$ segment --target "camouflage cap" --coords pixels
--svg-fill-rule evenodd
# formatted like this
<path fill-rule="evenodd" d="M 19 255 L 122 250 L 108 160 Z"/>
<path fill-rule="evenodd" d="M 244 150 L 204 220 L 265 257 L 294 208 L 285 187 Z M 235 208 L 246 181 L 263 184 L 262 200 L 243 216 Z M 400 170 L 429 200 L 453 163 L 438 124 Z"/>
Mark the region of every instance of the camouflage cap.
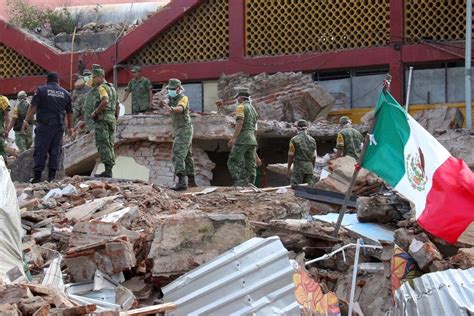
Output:
<path fill-rule="evenodd" d="M 83 71 L 83 75 L 91 75 L 91 70 L 87 69 L 84 69 Z"/>
<path fill-rule="evenodd" d="M 98 64 L 92 64 L 92 70 L 99 69 L 101 69 L 101 66 Z"/>
<path fill-rule="evenodd" d="M 134 66 L 131 70 L 132 73 L 137 73 L 142 71 L 141 67 L 137 66 Z"/>
<path fill-rule="evenodd" d="M 182 87 L 181 81 L 179 79 L 173 78 L 171 80 L 170 78 L 166 87 L 168 89 L 172 89 L 172 90 L 176 89 L 180 87 Z"/>
<path fill-rule="evenodd" d="M 25 91 L 21 91 L 17 94 L 17 98 L 20 99 L 22 99 L 27 98 L 27 93 Z"/>
<path fill-rule="evenodd" d="M 243 97 L 250 98 L 249 89 L 245 87 L 236 87 L 235 89 L 237 92 L 234 98 Z"/>
<path fill-rule="evenodd" d="M 344 124 L 351 123 L 351 121 L 349 117 L 347 116 L 342 116 L 341 118 L 340 116 L 339 122 L 340 124 Z"/>
<path fill-rule="evenodd" d="M 298 120 L 295 124 L 297 128 L 302 129 L 307 128 L 308 126 L 308 122 L 306 120 L 300 119 L 302 120 Z"/>
<path fill-rule="evenodd" d="M 93 69 L 92 72 L 92 76 L 93 78 L 98 77 L 100 76 L 105 77 L 105 74 L 103 69 Z"/>

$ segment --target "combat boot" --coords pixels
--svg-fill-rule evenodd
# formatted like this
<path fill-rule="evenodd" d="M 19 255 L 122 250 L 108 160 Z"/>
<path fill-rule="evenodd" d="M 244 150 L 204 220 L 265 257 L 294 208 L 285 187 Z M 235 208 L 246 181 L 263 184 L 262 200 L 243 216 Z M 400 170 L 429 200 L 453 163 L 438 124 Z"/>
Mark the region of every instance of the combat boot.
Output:
<path fill-rule="evenodd" d="M 49 169 L 48 177 L 48 181 L 51 182 L 55 180 L 56 176 L 56 170 L 50 169 Z"/>
<path fill-rule="evenodd" d="M 196 187 L 198 186 L 195 181 L 195 175 L 188 175 L 188 187 Z"/>
<path fill-rule="evenodd" d="M 99 174 L 96 174 L 93 176 L 97 177 L 108 178 L 112 178 L 112 168 L 106 166 L 105 169 L 105 171 Z"/>
<path fill-rule="evenodd" d="M 174 188 L 172 188 L 172 190 L 177 191 L 182 191 L 187 189 L 188 187 L 186 181 L 186 177 L 183 175 L 178 175 L 179 182 L 178 180 L 178 182 Z"/>
<path fill-rule="evenodd" d="M 34 174 L 34 176 L 32 180 L 30 181 L 32 184 L 41 182 L 41 174 L 43 173 L 35 171 Z"/>

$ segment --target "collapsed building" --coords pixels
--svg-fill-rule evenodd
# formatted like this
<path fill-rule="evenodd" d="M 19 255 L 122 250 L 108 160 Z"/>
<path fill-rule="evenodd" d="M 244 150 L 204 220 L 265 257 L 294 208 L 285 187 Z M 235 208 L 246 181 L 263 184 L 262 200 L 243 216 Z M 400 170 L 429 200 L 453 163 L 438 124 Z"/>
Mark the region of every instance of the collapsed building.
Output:
<path fill-rule="evenodd" d="M 464 127 L 463 108 L 456 85 L 462 24 L 458 19 L 451 19 L 452 9 L 439 12 L 458 26 L 451 34 L 425 34 L 427 29 L 403 24 L 402 5 L 408 16 L 420 8 L 410 1 L 395 3 L 360 3 L 360 12 L 341 11 L 366 29 L 377 28 L 366 40 L 317 33 L 294 38 L 295 30 L 282 30 L 278 25 L 311 25 L 314 15 L 295 12 L 291 23 L 279 23 L 296 4 L 261 1 L 174 1 L 105 49 L 65 54 L 0 21 L 0 50 L 12 62 L 1 70 L 0 94 L 12 95 L 21 89 L 32 92 L 47 71 L 60 71 L 66 88 L 71 55 L 74 65 L 100 63 L 121 90 L 128 80 L 128 66 L 139 64 L 155 85 L 154 110 L 144 115 L 126 115 L 119 118 L 115 147 L 118 158 L 114 173 L 120 179 L 102 180 L 87 177 L 100 169 L 92 132 L 79 127 L 74 138 L 65 140 L 60 180 L 32 185 L 25 183 L 31 175 L 32 149 L 16 158 L 13 150 L 8 161 L 15 187 L 10 194 L 19 206 L 13 210 L 18 218 L 15 227 L 23 236 L 16 255 L 23 253 L 32 281 L 24 283 L 20 267 L 1 276 L 0 287 L 0 309 L 15 315 L 45 314 L 78 315 L 114 310 L 132 314 L 166 312 L 181 315 L 189 311 L 204 314 L 291 312 L 347 314 L 349 309 L 370 315 L 401 314 L 410 310 L 472 312 L 472 298 L 460 294 L 472 282 L 474 261 L 472 224 L 453 246 L 427 233 L 415 221 L 411 204 L 374 175 L 362 170 L 355 185 L 349 209 L 338 235 L 334 236 L 336 215 L 351 179 L 355 161 L 345 158 L 328 162 L 320 157 L 332 152 L 338 128 L 337 117 L 350 114 L 363 134 L 367 132 L 371 109 L 386 72 L 393 74 L 392 93 L 398 100 L 404 96 L 404 67 L 414 64 L 421 68 L 415 71 L 416 105 L 410 108 L 415 118 L 453 154 L 474 166 L 471 148 L 472 136 Z M 226 168 L 227 140 L 233 133 L 234 91 L 237 86 L 248 86 L 260 118 L 258 129 L 259 151 L 267 166 L 267 188 L 236 189 L 221 187 L 231 184 Z M 179 194 L 165 189 L 174 182 L 171 160 L 171 120 L 157 106 L 164 93 L 160 85 L 170 77 L 182 78 L 192 103 L 194 131 L 193 149 L 199 185 L 207 188 Z M 318 168 L 325 168 L 326 175 L 311 189 L 294 191 L 285 186 L 288 181 L 281 165 L 287 158 L 288 140 L 297 133 L 292 123 L 301 117 L 311 122 L 309 132 L 318 142 Z M 336 2 L 321 8 L 311 4 L 306 8 L 316 16 L 339 10 L 344 4 Z M 425 37 L 449 37 L 453 44 L 448 48 L 417 42 Z M 446 78 L 431 85 L 424 84 L 426 77 L 443 73 L 436 78 Z M 276 21 L 270 31 L 259 23 L 268 14 L 267 22 Z M 364 19 L 365 12 L 371 11 L 379 19 Z M 427 15 L 423 18 L 428 26 L 437 23 Z M 421 69 L 427 63 L 436 64 L 438 68 Z M 324 18 L 319 26 L 310 30 L 323 29 Z M 464 6 L 455 3 L 460 13 Z"/>

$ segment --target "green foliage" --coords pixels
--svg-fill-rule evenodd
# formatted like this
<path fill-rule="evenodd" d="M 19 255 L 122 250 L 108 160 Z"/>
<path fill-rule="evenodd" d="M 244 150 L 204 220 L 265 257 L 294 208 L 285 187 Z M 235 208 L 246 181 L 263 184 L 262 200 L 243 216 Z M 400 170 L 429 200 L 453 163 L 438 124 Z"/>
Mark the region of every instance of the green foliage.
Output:
<path fill-rule="evenodd" d="M 7 6 L 10 19 L 9 22 L 13 25 L 31 30 L 34 30 L 39 27 L 49 29 L 53 35 L 55 35 L 63 32 L 70 33 L 74 32 L 74 28 L 77 24 L 77 21 L 72 18 L 70 12 L 65 8 L 61 10 L 43 9 L 31 4 L 27 3 L 26 0 L 7 0 Z"/>

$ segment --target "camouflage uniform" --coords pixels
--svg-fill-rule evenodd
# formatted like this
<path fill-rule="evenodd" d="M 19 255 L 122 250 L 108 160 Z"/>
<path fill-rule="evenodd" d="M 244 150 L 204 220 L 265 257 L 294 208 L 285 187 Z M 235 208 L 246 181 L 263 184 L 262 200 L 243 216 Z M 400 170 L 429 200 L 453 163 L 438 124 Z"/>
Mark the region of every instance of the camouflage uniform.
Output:
<path fill-rule="evenodd" d="M 291 185 L 296 185 L 305 183 L 312 184 L 314 183 L 313 169 L 313 165 L 312 163 L 316 148 L 316 141 L 305 131 L 301 131 L 295 136 L 290 140 L 289 146 L 289 150 L 288 155 L 294 157 L 293 169 L 290 181 Z"/>
<path fill-rule="evenodd" d="M 73 116 L 74 124 L 76 124 L 79 119 L 79 117 L 84 115 L 84 109 L 86 96 L 90 89 L 90 87 L 86 85 L 84 85 L 84 87 L 79 89 L 75 88 L 72 93 L 72 98 Z"/>
<path fill-rule="evenodd" d="M 189 111 L 189 102 L 188 97 L 181 94 L 175 97 L 169 97 L 169 106 L 173 108 L 180 106 L 183 108 L 183 112 L 172 112 L 172 124 L 174 136 L 172 154 L 172 160 L 175 172 L 175 175 L 189 176 L 194 175 L 194 162 L 192 156 L 192 146 L 193 128 Z"/>
<path fill-rule="evenodd" d="M 5 113 L 10 111 L 10 104 L 8 98 L 5 97 L 0 95 L 0 156 L 3 156 L 6 164 L 6 159 L 7 157 L 6 152 L 4 134 L 3 136 L 5 129 Z"/>
<path fill-rule="evenodd" d="M 249 101 L 245 101 L 236 107 L 236 119 L 243 119 L 243 124 L 242 129 L 236 140 L 235 144 L 231 150 L 227 164 L 230 173 L 234 183 L 234 185 L 239 186 L 247 185 L 255 182 L 256 174 L 256 155 L 257 143 L 255 135 L 258 114 Z"/>
<path fill-rule="evenodd" d="M 102 163 L 104 164 L 106 172 L 111 172 L 113 167 L 115 164 L 115 158 L 114 147 L 116 123 L 115 112 L 115 105 L 117 101 L 117 95 L 114 88 L 109 85 L 105 83 L 93 88 L 89 93 L 88 98 L 90 97 L 94 102 L 94 110 L 98 107 L 102 100 L 106 99 L 108 100 L 108 104 L 105 110 L 99 114 L 94 123 L 95 137 L 96 146 Z"/>
<path fill-rule="evenodd" d="M 152 88 L 152 84 L 150 80 L 144 77 L 143 77 L 138 80 L 134 79 L 130 80 L 126 89 L 126 91 L 131 92 L 132 102 L 132 113 L 137 113 L 145 111 L 148 109 L 151 101 L 149 97 L 149 92 Z"/>
<path fill-rule="evenodd" d="M 339 132 L 337 136 L 337 143 L 336 148 L 343 151 L 343 156 L 350 156 L 358 160 L 361 151 L 360 146 L 363 141 L 363 137 L 360 132 L 351 127 L 346 127 Z"/>
<path fill-rule="evenodd" d="M 15 142 L 21 154 L 22 153 L 30 148 L 32 144 L 32 128 L 33 127 L 29 126 L 27 131 L 23 132 L 21 130 L 23 122 L 26 116 L 26 114 L 30 105 L 26 99 L 21 100 L 19 98 L 17 105 L 13 110 L 12 119 L 15 119 L 15 124 L 13 128 L 15 132 Z"/>

